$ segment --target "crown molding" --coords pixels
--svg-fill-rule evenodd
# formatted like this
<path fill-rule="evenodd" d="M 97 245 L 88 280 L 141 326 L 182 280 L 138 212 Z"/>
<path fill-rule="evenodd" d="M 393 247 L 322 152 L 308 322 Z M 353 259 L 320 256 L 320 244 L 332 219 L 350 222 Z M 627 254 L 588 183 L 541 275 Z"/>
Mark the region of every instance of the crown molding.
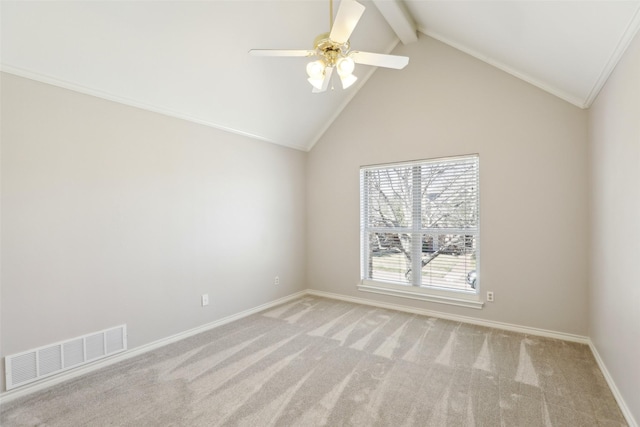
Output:
<path fill-rule="evenodd" d="M 585 98 L 577 97 L 543 82 L 525 73 L 520 72 L 509 66 L 501 62 L 491 58 L 477 51 L 445 37 L 438 33 L 427 29 L 423 27 L 418 27 L 418 31 L 467 54 L 514 76 L 572 104 L 582 109 L 588 109 L 592 104 L 603 87 L 635 36 L 640 30 L 640 3 L 637 7 L 619 41 L 589 92 Z"/>
<path fill-rule="evenodd" d="M 611 75 L 636 35 L 640 30 L 640 4 L 638 4 L 636 10 L 622 36 L 607 62 L 601 71 L 599 76 L 595 82 L 585 101 L 586 108 L 589 108 L 595 100 Z"/>
<path fill-rule="evenodd" d="M 585 100 L 574 96 L 542 82 L 507 65 L 493 59 L 477 51 L 452 40 L 436 32 L 428 30 L 423 27 L 419 27 L 418 31 L 445 44 L 484 62 L 509 74 L 561 99 L 583 109 L 588 108 Z"/>
<path fill-rule="evenodd" d="M 91 96 L 166 116 L 183 120 L 253 139 L 302 151 L 308 151 L 304 146 L 293 144 L 289 144 L 263 137 L 259 135 L 215 123 L 214 122 L 185 114 L 160 106 L 149 104 L 132 99 L 97 90 L 81 85 L 42 74 L 23 69 L 6 64 L 0 64 L 0 71 L 10 74 L 47 84 Z"/>

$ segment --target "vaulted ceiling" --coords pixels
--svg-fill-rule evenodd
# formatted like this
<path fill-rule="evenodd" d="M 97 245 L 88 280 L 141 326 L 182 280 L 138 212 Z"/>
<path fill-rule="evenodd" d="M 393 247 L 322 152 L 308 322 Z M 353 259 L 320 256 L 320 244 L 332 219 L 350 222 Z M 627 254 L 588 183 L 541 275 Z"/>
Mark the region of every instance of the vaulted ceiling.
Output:
<path fill-rule="evenodd" d="M 315 36 L 329 30 L 329 0 L 183 1 L 1 1 L 2 46 L 1 61 L 3 71 L 297 149 L 309 150 L 377 68 L 357 64 L 358 83 L 345 91 L 337 83 L 334 90 L 313 95 L 304 69 L 309 58 L 265 58 L 248 56 L 251 48 L 312 49 Z M 437 39 L 520 78 L 579 107 L 588 108 L 640 26 L 640 0 L 613 1 L 566 1 L 512 0 L 496 1 L 358 0 L 367 7 L 350 40 L 352 47 L 362 51 L 390 53 L 399 42 L 411 43 L 417 32 Z M 402 71 L 381 69 L 376 72 L 397 73 L 400 79 Z"/>

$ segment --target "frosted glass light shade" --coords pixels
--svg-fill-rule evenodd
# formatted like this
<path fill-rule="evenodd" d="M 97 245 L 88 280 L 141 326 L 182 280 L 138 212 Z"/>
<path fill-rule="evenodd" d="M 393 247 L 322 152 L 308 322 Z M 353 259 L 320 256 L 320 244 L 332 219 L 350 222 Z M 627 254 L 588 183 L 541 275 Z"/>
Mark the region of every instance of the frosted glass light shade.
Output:
<path fill-rule="evenodd" d="M 312 77 L 308 78 L 308 82 L 315 88 L 318 90 L 322 90 L 323 86 L 324 78 L 324 76 L 320 76 L 319 78 L 314 78 Z"/>
<path fill-rule="evenodd" d="M 349 75 L 340 75 L 340 77 L 342 84 L 343 89 L 346 89 L 352 85 L 357 81 L 357 77 L 352 74 L 347 74 Z"/>

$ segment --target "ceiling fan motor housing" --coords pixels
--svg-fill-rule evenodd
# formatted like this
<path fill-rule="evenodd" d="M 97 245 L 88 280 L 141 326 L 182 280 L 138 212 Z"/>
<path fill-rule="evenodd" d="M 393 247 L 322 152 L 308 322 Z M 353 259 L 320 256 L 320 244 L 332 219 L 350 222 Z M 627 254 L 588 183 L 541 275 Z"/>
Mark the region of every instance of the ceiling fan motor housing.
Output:
<path fill-rule="evenodd" d="M 350 45 L 348 41 L 344 43 L 338 43 L 330 39 L 329 33 L 322 33 L 315 38 L 314 43 L 314 48 L 319 56 L 323 58 L 327 66 L 335 66 L 337 61 L 341 57 L 346 57 L 348 54 Z"/>

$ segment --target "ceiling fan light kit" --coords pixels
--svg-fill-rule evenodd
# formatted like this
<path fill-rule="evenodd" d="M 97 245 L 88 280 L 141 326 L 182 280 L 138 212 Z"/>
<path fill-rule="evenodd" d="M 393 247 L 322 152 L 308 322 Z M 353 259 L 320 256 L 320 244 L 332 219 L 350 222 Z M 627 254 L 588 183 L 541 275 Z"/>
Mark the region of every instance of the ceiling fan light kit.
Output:
<path fill-rule="evenodd" d="M 340 44 L 331 40 L 329 33 L 324 33 L 317 37 L 315 43 L 315 53 L 320 59 L 312 61 L 307 64 L 306 70 L 309 77 L 308 82 L 317 90 L 313 92 L 322 92 L 324 80 L 329 79 L 327 71 L 328 68 L 335 68 L 341 80 L 343 89 L 349 88 L 358 78 L 352 74 L 355 67 L 355 62 L 349 55 L 349 41 Z"/>
<path fill-rule="evenodd" d="M 331 32 L 321 34 L 314 40 L 314 50 L 270 50 L 258 49 L 250 50 L 249 53 L 255 56 L 287 56 L 292 57 L 299 56 L 310 57 L 315 56 L 319 58 L 307 63 L 306 70 L 309 77 L 308 81 L 313 87 L 312 92 L 317 93 L 327 91 L 334 67 L 342 83 L 343 89 L 347 89 L 357 81 L 357 77 L 353 73 L 356 63 L 398 69 L 404 68 L 408 63 L 409 57 L 354 51 L 350 50 L 349 38 L 364 11 L 365 7 L 354 0 L 342 0 L 334 23 L 332 15 L 333 6 L 330 0 L 330 16 Z"/>

